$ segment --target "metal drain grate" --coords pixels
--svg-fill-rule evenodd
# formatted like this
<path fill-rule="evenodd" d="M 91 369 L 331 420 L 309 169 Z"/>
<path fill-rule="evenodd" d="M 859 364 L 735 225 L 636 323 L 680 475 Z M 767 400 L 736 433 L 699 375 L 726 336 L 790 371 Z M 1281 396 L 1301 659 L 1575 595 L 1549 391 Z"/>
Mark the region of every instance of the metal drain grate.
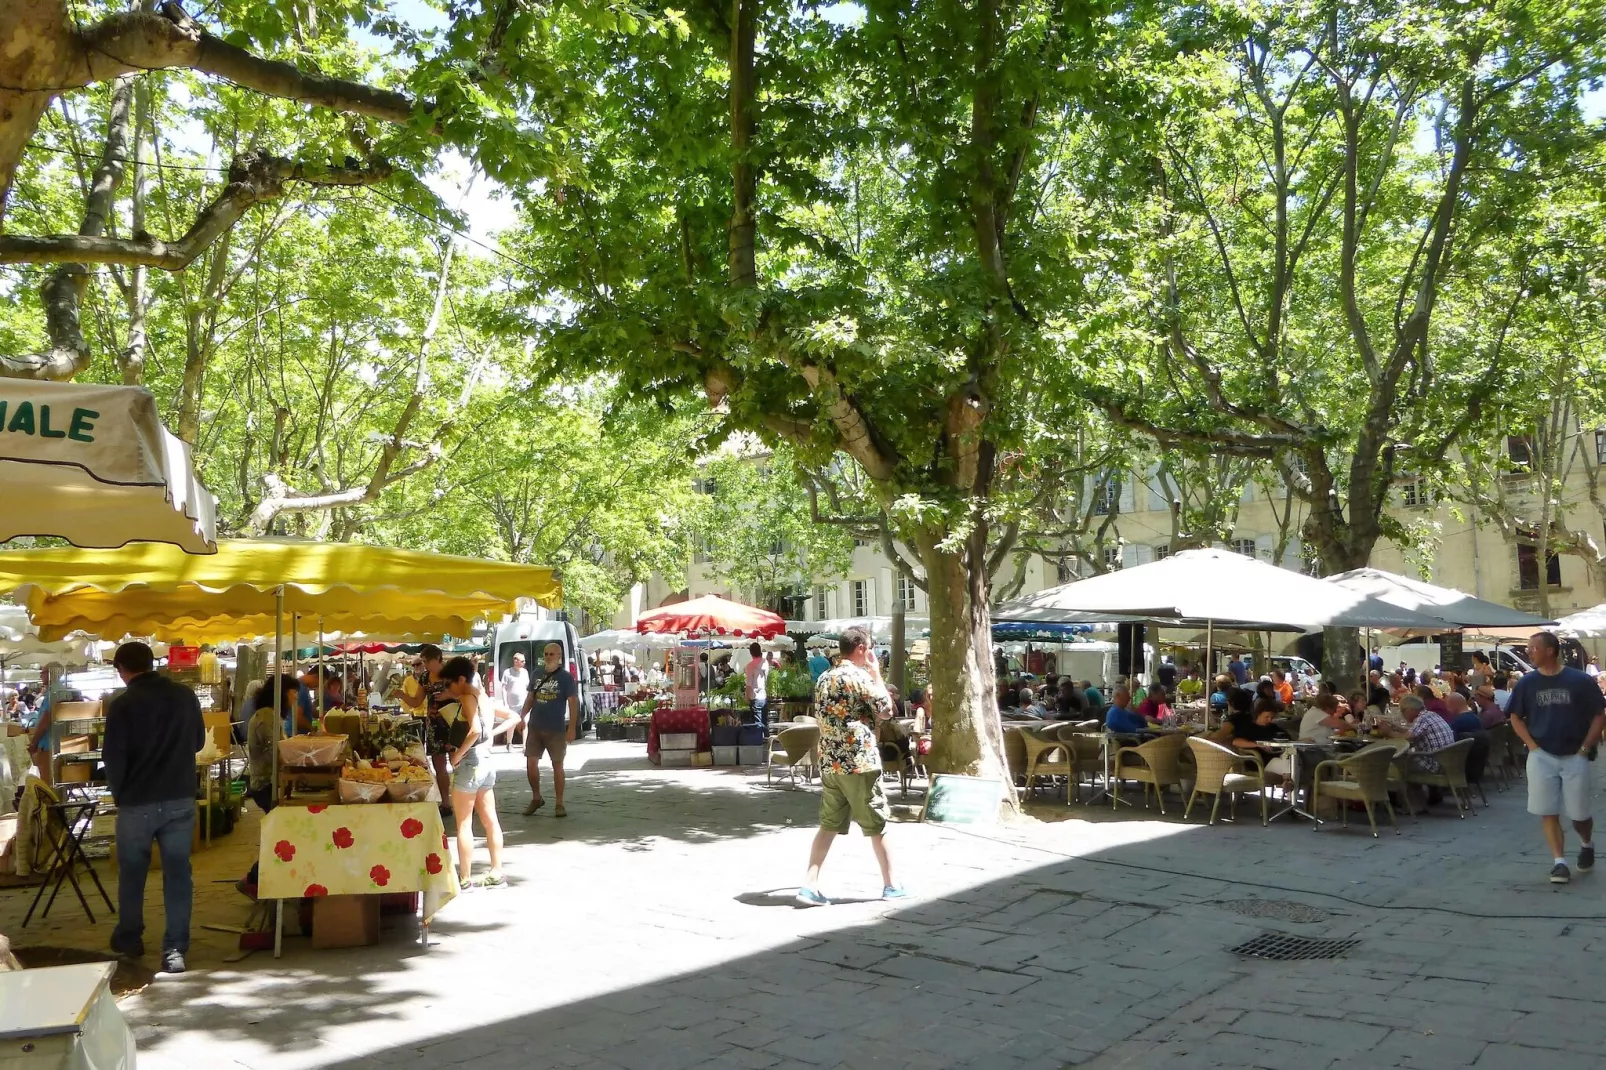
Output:
<path fill-rule="evenodd" d="M 1233 954 L 1275 961 L 1284 961 L 1343 958 L 1359 943 L 1359 939 L 1323 939 L 1276 933 L 1264 933 L 1230 950 Z"/>
<path fill-rule="evenodd" d="M 1218 904 L 1224 908 L 1246 916 L 1270 918 L 1294 923 L 1307 924 L 1331 921 L 1331 913 L 1298 902 L 1262 899 L 1247 899 L 1234 901 L 1225 901 Z"/>

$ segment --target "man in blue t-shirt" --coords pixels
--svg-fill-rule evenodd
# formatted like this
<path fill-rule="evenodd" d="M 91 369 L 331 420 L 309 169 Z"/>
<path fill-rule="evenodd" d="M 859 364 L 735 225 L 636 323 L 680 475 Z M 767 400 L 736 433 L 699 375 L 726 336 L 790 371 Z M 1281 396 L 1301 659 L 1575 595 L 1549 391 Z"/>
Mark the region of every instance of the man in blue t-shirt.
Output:
<path fill-rule="evenodd" d="M 540 785 L 540 759 L 544 753 L 550 756 L 553 772 L 553 785 L 556 817 L 566 817 L 563 764 L 567 742 L 574 739 L 580 719 L 577 684 L 572 674 L 563 667 L 562 647 L 554 642 L 544 647 L 541 674 L 532 679 L 520 718 L 524 727 L 527 777 L 531 787 L 532 799 L 523 812 L 526 817 L 532 815 L 545 804 Z"/>
<path fill-rule="evenodd" d="M 1248 682 L 1248 668 L 1239 655 L 1234 654 L 1227 667 L 1235 681 L 1240 687 Z"/>
<path fill-rule="evenodd" d="M 1125 687 L 1118 687 L 1113 694 L 1112 704 L 1105 718 L 1106 728 L 1113 733 L 1132 734 L 1141 732 L 1149 728 L 1149 722 L 1144 716 L 1129 708 L 1131 700 L 1130 692 Z"/>
<path fill-rule="evenodd" d="M 1533 634 L 1527 651 L 1536 671 L 1525 674 L 1512 689 L 1507 709 L 1513 729 L 1527 747 L 1528 812 L 1541 817 L 1544 834 L 1553 856 L 1551 883 L 1567 883 L 1571 878 L 1565 859 L 1565 836 L 1559 817 L 1564 811 L 1582 840 L 1576 868 L 1585 873 L 1594 867 L 1591 802 L 1592 788 L 1588 757 L 1606 729 L 1606 700 L 1596 680 L 1583 671 L 1561 665 L 1559 639 L 1551 631 Z"/>
<path fill-rule="evenodd" d="M 821 651 L 817 650 L 808 658 L 808 666 L 812 679 L 817 682 L 820 677 L 831 667 L 829 660 Z"/>

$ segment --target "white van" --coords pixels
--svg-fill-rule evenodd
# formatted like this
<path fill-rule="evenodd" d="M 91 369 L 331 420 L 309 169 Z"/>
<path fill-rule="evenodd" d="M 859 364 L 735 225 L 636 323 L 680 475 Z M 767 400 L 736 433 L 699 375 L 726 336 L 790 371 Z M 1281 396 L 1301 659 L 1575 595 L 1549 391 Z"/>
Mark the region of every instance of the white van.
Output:
<path fill-rule="evenodd" d="M 590 711 L 588 701 L 588 677 L 576 629 L 567 621 L 522 616 L 515 620 L 491 626 L 490 633 L 494 686 L 498 688 L 502 672 L 511 666 L 514 653 L 522 653 L 533 683 L 542 673 L 542 652 L 547 643 L 556 642 L 563 648 L 563 665 L 574 677 L 578 685 L 582 723 L 577 729 L 578 736 L 590 728 Z"/>
<path fill-rule="evenodd" d="M 1437 642 L 1422 642 L 1382 648 L 1378 651 L 1384 660 L 1385 670 L 1389 672 L 1397 671 L 1402 661 L 1407 667 L 1416 669 L 1419 674 L 1426 670 L 1438 670 L 1441 666 L 1441 648 Z M 1475 652 L 1483 653 L 1489 658 L 1494 670 L 1518 675 L 1531 671 L 1534 666 L 1508 646 L 1495 646 L 1479 644 L 1463 645 L 1462 666 L 1442 666 L 1463 672 L 1471 667 L 1471 655 Z"/>

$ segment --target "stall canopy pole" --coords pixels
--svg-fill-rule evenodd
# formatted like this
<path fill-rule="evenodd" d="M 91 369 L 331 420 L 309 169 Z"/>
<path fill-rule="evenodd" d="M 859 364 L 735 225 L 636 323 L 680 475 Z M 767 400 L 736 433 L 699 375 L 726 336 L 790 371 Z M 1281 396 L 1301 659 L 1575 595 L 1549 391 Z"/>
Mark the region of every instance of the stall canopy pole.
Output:
<path fill-rule="evenodd" d="M 298 649 L 298 633 L 299 615 L 291 613 L 291 641 L 290 645 L 291 661 L 291 676 L 298 679 L 299 674 L 295 672 Z M 292 736 L 296 734 L 299 709 L 299 692 L 296 704 L 293 708 L 290 723 Z"/>
<path fill-rule="evenodd" d="M 316 683 L 317 689 L 316 708 L 320 726 L 325 713 L 325 697 L 326 693 L 323 620 L 320 615 L 317 625 L 317 666 Z"/>
<path fill-rule="evenodd" d="M 1213 647 L 1213 619 L 1207 619 L 1207 626 L 1205 650 L 1205 715 L 1204 722 L 1207 730 L 1210 726 L 1211 704 L 1211 697 L 1214 692 L 1215 669 Z"/>
<path fill-rule="evenodd" d="M 275 739 L 271 764 L 272 778 L 270 786 L 271 798 L 276 802 L 278 795 L 278 753 L 277 738 L 283 734 L 282 714 L 284 706 L 282 657 L 283 641 L 284 589 L 282 585 L 277 588 L 275 599 L 276 608 L 275 631 L 275 656 L 273 664 Z M 277 959 L 282 953 L 283 912 L 284 904 L 281 898 L 275 901 L 275 924 L 274 955 Z M 250 729 L 248 722 L 247 731 L 248 741 Z"/>

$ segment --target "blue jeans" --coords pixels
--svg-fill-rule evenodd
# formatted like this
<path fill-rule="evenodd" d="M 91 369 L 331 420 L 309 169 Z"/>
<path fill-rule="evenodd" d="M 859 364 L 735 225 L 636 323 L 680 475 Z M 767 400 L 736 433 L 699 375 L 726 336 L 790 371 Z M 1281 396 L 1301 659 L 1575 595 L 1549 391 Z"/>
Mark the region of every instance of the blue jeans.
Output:
<path fill-rule="evenodd" d="M 119 870 L 118 921 L 111 937 L 115 948 L 128 948 L 141 944 L 144 929 L 143 900 L 154 840 L 160 852 L 164 898 L 165 930 L 161 950 L 189 951 L 193 892 L 191 853 L 196 816 L 196 802 L 190 798 L 120 807 L 116 816 L 116 853 Z"/>

